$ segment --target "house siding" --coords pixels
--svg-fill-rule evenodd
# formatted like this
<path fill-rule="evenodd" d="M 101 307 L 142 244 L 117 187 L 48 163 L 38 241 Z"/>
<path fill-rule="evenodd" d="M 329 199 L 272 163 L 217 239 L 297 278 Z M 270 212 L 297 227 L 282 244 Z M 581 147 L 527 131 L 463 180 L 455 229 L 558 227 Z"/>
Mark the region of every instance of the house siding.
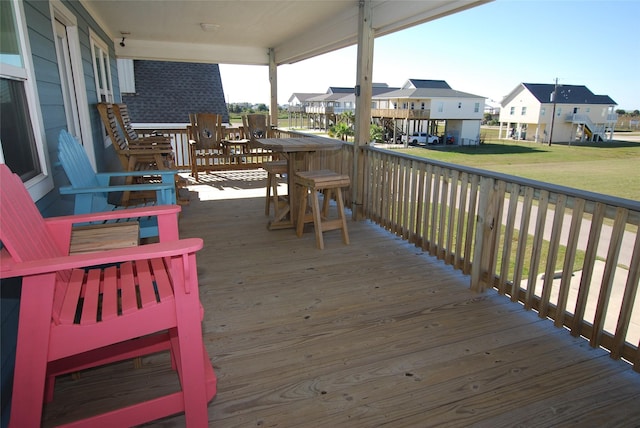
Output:
<path fill-rule="evenodd" d="M 229 122 L 229 116 L 225 100 L 219 68 L 217 64 L 182 63 L 176 62 L 152 61 L 134 61 L 134 73 L 136 85 L 136 94 L 122 94 L 122 101 L 127 104 L 132 120 L 136 123 L 167 123 L 184 124 L 189 123 L 189 113 L 208 112 L 222 114 L 224 122 Z"/>
<path fill-rule="evenodd" d="M 58 188 L 69 183 L 65 173 L 57 163 L 58 136 L 61 129 L 66 129 L 66 118 L 63 105 L 62 90 L 57 61 L 50 5 L 48 1 L 24 0 L 23 7 L 35 76 L 35 85 L 39 101 L 38 109 L 42 120 L 44 139 L 44 146 L 48 159 L 48 165 L 54 181 L 54 189 L 35 203 L 44 217 L 69 214 L 73 213 L 73 199 L 60 197 Z M 95 106 L 97 100 L 89 35 L 90 28 L 109 45 L 110 65 L 115 98 L 119 98 L 118 81 L 113 43 L 100 28 L 78 1 L 63 1 L 64 6 L 76 14 L 86 93 L 89 105 L 92 134 L 98 171 L 113 169 L 112 165 L 120 166 L 112 146 L 104 147 L 100 117 Z M 6 428 L 10 416 L 11 390 L 13 383 L 13 374 L 21 287 L 19 279 L 2 280 L 0 291 L 0 305 L 1 339 L 0 358 L 1 426 Z"/>

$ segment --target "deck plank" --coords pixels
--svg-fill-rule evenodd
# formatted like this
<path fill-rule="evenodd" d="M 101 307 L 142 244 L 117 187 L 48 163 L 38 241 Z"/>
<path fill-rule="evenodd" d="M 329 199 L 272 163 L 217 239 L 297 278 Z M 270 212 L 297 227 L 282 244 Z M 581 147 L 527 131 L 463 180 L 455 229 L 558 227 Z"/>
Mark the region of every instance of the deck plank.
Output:
<path fill-rule="evenodd" d="M 602 350 L 590 348 L 588 343 L 491 290 L 479 295 L 469 290 L 470 278 L 370 222 L 348 222 L 351 245 L 343 245 L 339 231 L 325 233 L 325 250 L 317 250 L 312 229 L 297 239 L 293 230 L 268 231 L 264 208 L 265 175 L 248 172 L 250 180 L 243 184 L 240 174 L 222 173 L 205 176 L 204 183 L 190 188 L 191 204 L 184 207 L 180 219 L 181 237 L 202 236 L 206 246 L 197 254 L 201 298 L 205 311 L 203 327 L 205 341 L 218 376 L 218 394 L 209 406 L 210 425 L 221 427 L 374 427 L 478 426 L 483 427 L 540 426 L 637 426 L 640 416 L 640 376 L 625 363 L 610 359 Z M 83 374 L 80 380 L 60 379 L 55 393 L 62 395 L 45 409 L 48 424 L 73 416 L 78 410 L 72 407 L 75 393 L 82 404 L 101 407 L 129 400 L 123 393 L 143 384 L 146 396 L 175 386 L 175 376 L 167 367 L 166 355 L 143 358 L 143 369 L 132 373 L 130 361 Z M 178 415 L 147 426 L 183 427 L 185 417 Z M 85 390 L 71 392 L 78 385 Z"/>

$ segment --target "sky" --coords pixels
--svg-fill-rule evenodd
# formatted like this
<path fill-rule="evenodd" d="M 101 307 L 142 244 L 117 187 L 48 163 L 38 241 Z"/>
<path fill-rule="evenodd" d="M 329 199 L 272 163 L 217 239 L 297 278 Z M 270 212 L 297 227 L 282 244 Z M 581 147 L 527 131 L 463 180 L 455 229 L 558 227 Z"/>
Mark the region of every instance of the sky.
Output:
<path fill-rule="evenodd" d="M 372 81 L 399 88 L 409 79 L 445 80 L 453 89 L 485 97 L 488 103 L 497 104 L 521 83 L 554 83 L 585 86 L 598 95 L 608 95 L 618 104 L 617 109 L 640 110 L 640 0 L 497 0 L 484 5 L 375 39 Z M 294 64 L 278 66 L 278 104 L 286 104 L 293 93 L 325 93 L 329 87 L 354 87 L 356 78 L 356 47 L 352 46 Z M 227 103 L 269 103 L 268 66 L 219 65 Z"/>

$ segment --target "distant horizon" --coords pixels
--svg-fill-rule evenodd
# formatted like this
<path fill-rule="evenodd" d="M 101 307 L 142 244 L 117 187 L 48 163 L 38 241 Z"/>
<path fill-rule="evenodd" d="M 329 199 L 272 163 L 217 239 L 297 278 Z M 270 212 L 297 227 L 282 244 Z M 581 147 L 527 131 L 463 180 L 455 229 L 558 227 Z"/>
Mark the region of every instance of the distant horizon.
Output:
<path fill-rule="evenodd" d="M 640 110 L 640 55 L 636 54 L 638 47 L 637 18 L 640 14 L 640 0 L 497 0 L 493 2 L 375 39 L 372 81 L 398 87 L 409 79 L 446 80 L 453 89 L 484 97 L 490 102 L 497 104 L 521 83 L 553 83 L 557 77 L 559 84 L 584 85 L 597 95 L 607 95 L 615 101 L 617 110 Z M 357 47 L 352 46 L 293 64 L 278 66 L 278 105 L 286 105 L 292 93 L 325 93 L 330 86 L 355 87 Z M 249 102 L 270 105 L 268 66 L 254 66 L 219 64 L 227 103 Z"/>

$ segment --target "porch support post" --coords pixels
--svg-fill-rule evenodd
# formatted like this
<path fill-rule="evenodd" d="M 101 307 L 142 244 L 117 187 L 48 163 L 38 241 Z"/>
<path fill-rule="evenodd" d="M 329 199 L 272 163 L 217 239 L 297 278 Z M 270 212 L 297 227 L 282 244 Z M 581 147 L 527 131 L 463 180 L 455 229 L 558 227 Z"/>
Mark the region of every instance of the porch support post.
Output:
<path fill-rule="evenodd" d="M 269 60 L 269 70 L 270 92 L 270 108 L 271 125 L 277 128 L 278 122 L 278 116 L 277 89 L 277 66 L 275 56 L 275 52 L 273 48 L 269 48 L 268 52 Z"/>
<path fill-rule="evenodd" d="M 353 160 L 352 210 L 354 221 L 364 218 L 363 208 L 364 194 L 364 160 L 362 148 L 370 143 L 371 104 L 372 94 L 372 80 L 374 33 L 372 25 L 372 19 L 373 9 L 371 0 L 359 0 L 358 42 L 357 57 L 357 70 L 355 94 L 356 103 L 354 153 Z"/>

